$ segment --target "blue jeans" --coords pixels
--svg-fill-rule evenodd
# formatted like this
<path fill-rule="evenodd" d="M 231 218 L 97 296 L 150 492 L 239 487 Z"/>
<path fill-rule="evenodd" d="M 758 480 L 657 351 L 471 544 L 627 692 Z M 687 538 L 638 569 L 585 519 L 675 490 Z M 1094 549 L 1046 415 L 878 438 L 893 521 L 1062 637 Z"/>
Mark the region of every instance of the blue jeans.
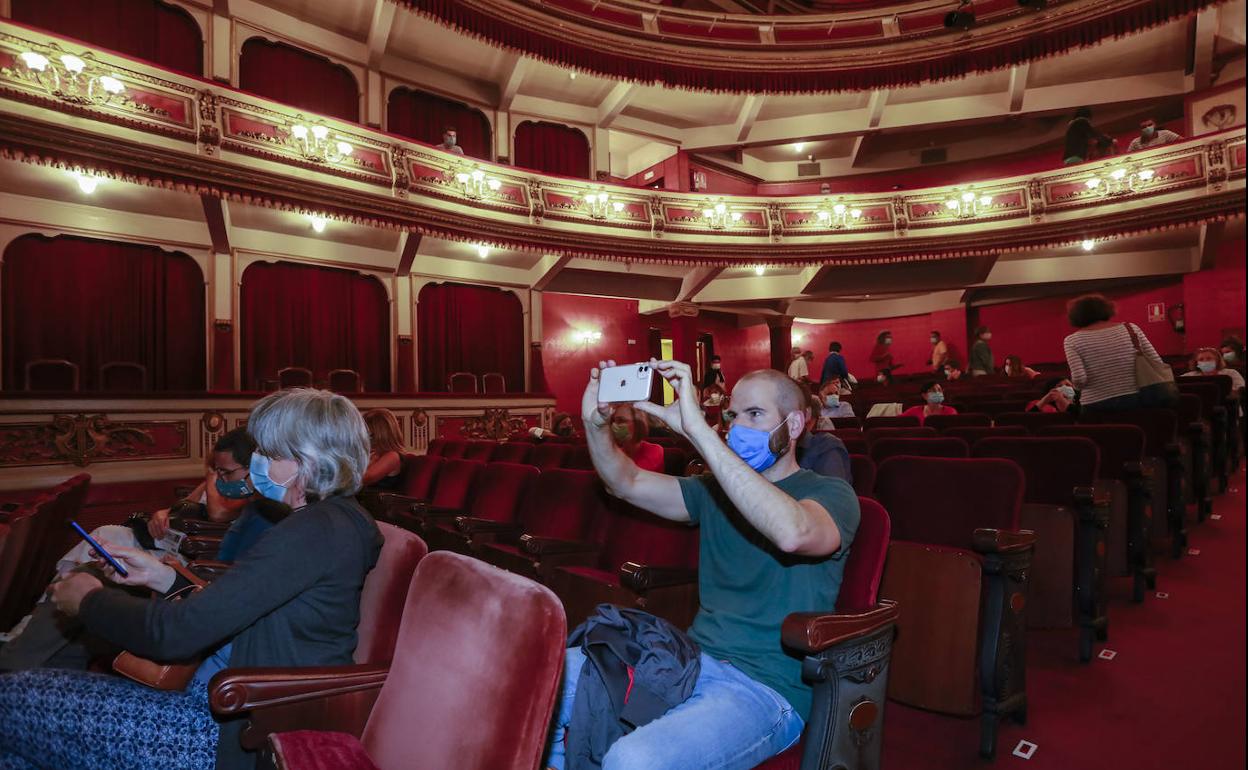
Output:
<path fill-rule="evenodd" d="M 749 770 L 797 742 L 805 724 L 785 698 L 771 688 L 746 676 L 732 665 L 701 654 L 701 670 L 691 697 L 654 721 L 617 740 L 605 756 L 602 770 Z M 547 749 L 547 759 L 543 767 L 565 770 L 564 737 L 572 712 L 577 682 L 585 657 L 579 646 L 566 649 L 564 678 Z"/>

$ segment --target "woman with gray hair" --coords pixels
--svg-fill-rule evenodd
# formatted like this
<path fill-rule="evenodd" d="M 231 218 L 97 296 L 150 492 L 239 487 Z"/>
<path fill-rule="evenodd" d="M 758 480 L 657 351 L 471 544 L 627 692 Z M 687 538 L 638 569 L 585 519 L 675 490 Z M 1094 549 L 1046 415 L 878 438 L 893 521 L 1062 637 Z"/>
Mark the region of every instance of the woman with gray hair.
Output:
<path fill-rule="evenodd" d="M 354 500 L 369 458 L 369 442 L 363 419 L 349 399 L 326 391 L 296 388 L 269 395 L 254 405 L 247 427 L 257 443 L 250 467 L 251 485 L 265 497 L 288 504 L 295 511 L 267 532 L 218 580 L 174 603 L 162 599 L 190 587 L 183 577 L 147 552 L 103 544 L 129 572 L 125 577 L 105 569 L 112 586 L 81 572 L 52 586 L 52 597 L 62 614 L 78 617 L 90 632 L 140 656 L 165 662 L 205 658 L 184 692 L 158 691 L 118 677 L 85 672 L 42 669 L 0 676 L 0 768 L 192 770 L 253 768 L 257 756 L 240 748 L 241 721 L 216 724 L 209 709 L 207 695 L 210 676 L 224 667 L 318 666 L 350 664 L 356 643 L 360 595 L 366 575 L 377 561 L 383 539 L 373 520 Z M 116 586 L 142 586 L 156 591 L 156 598 L 140 598 Z"/>

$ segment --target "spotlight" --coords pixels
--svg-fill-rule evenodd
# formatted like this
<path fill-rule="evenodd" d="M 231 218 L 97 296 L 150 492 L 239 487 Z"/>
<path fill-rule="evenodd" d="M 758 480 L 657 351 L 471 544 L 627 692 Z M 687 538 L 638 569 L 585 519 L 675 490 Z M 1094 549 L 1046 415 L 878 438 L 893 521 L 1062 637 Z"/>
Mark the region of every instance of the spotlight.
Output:
<path fill-rule="evenodd" d="M 1081 242 L 1081 247 L 1084 251 L 1089 252 L 1093 251 L 1095 247 L 1095 241 L 1088 239 L 1086 239 Z"/>
<path fill-rule="evenodd" d="M 312 228 L 318 234 L 323 232 L 328 221 L 323 217 L 315 215 L 307 215 Z"/>
<path fill-rule="evenodd" d="M 761 276 L 765 274 L 766 270 L 765 266 L 761 265 L 754 267 L 754 272 L 757 276 Z"/>
<path fill-rule="evenodd" d="M 97 187 L 99 182 L 99 178 L 91 175 L 86 175 L 79 173 L 74 173 L 73 175 L 81 191 L 85 194 L 89 195 L 93 193 Z"/>
<path fill-rule="evenodd" d="M 486 245 L 480 244 L 476 246 L 477 255 L 481 259 L 487 259 L 490 253 L 490 248 Z"/>
<path fill-rule="evenodd" d="M 976 20 L 973 6 L 970 0 L 961 0 L 957 9 L 947 13 L 944 19 L 944 27 L 951 29 L 958 29 L 964 31 L 969 31 L 975 24 Z"/>

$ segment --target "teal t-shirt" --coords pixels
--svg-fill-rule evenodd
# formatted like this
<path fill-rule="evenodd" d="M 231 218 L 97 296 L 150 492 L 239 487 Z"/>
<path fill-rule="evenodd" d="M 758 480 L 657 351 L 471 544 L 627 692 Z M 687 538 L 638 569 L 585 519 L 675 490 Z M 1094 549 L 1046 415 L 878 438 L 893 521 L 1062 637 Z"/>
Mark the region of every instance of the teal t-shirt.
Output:
<path fill-rule="evenodd" d="M 801 660 L 782 648 L 781 629 L 785 616 L 795 612 L 829 611 L 835 609 L 846 559 L 860 520 L 859 502 L 853 488 L 841 479 L 821 476 L 803 469 L 778 482 L 776 487 L 797 500 L 811 499 L 829 512 L 841 534 L 842 547 L 830 557 L 813 558 L 782 553 L 741 516 L 711 474 L 679 479 L 684 501 L 693 523 L 700 526 L 699 553 L 699 585 L 700 607 L 689 633 L 709 655 L 727 661 L 752 678 L 778 691 L 805 720 L 811 707 L 811 689 L 801 680 Z"/>

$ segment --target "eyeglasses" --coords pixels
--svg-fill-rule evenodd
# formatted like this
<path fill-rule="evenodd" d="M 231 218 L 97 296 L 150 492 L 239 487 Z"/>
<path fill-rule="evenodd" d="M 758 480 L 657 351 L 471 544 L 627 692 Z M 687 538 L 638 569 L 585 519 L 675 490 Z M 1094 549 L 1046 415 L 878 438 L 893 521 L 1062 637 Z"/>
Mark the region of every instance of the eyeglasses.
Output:
<path fill-rule="evenodd" d="M 227 478 L 241 471 L 249 470 L 242 466 L 231 468 L 222 468 L 214 467 L 213 471 L 217 477 L 223 480 L 231 480 Z"/>

